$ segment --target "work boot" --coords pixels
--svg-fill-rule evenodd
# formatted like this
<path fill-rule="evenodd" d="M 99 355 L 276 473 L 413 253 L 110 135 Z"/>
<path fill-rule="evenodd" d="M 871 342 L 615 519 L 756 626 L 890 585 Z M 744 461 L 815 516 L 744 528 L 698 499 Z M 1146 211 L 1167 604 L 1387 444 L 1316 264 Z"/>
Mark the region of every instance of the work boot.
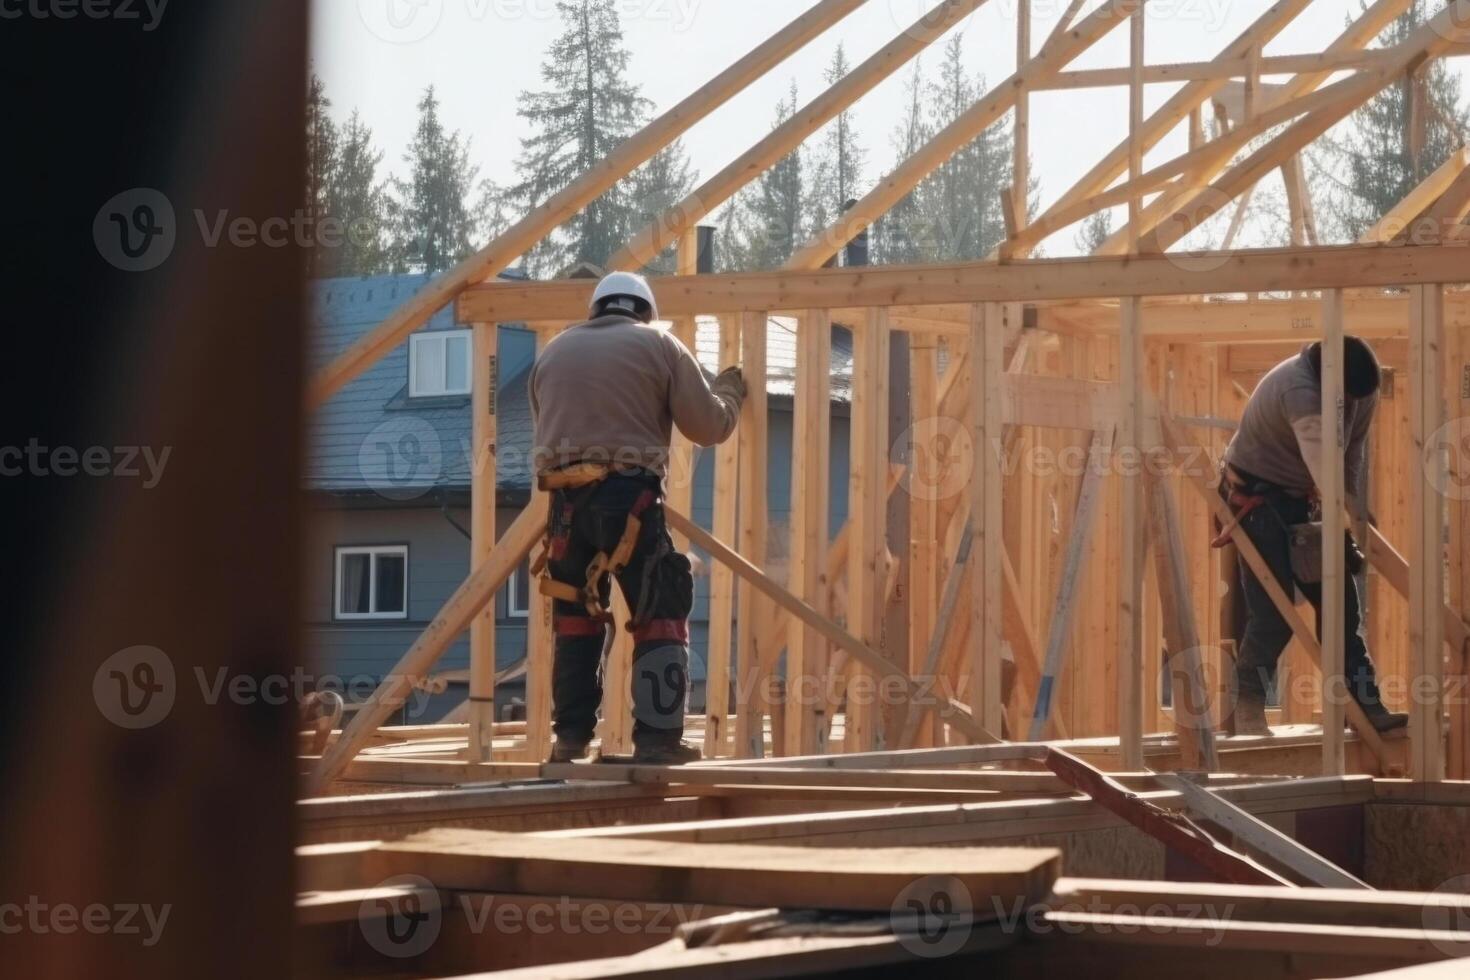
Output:
<path fill-rule="evenodd" d="M 634 764 L 649 765 L 681 765 L 699 760 L 703 757 L 700 748 L 682 740 L 648 742 L 636 745 L 633 760 Z"/>
<path fill-rule="evenodd" d="M 1269 736 L 1273 734 L 1266 721 L 1266 706 L 1264 696 L 1241 693 L 1237 700 L 1232 718 L 1232 734 L 1239 736 Z"/>
<path fill-rule="evenodd" d="M 558 739 L 554 742 L 548 762 L 552 763 L 566 763 L 579 761 L 587 757 L 588 744 L 568 741 Z"/>
<path fill-rule="evenodd" d="M 1408 725 L 1409 717 L 1407 713 L 1388 711 L 1381 702 L 1372 702 L 1362 706 L 1365 714 L 1369 721 L 1380 734 L 1404 728 Z"/>

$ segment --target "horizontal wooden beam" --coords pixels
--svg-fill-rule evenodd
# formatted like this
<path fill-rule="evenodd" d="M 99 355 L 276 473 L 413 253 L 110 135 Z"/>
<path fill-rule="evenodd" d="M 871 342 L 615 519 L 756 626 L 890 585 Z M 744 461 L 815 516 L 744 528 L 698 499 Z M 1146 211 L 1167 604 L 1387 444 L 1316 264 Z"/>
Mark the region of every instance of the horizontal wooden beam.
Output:
<path fill-rule="evenodd" d="M 1014 261 L 732 274 L 658 278 L 652 282 L 662 314 L 669 317 L 719 313 L 989 302 L 1032 302 L 1074 299 L 1286 291 L 1470 281 L 1470 251 L 1459 245 L 1397 246 L 1360 246 L 1352 245 L 1164 255 L 1087 257 Z M 584 316 L 594 283 L 586 280 L 563 280 L 538 283 L 495 283 L 466 289 L 456 304 L 460 322 L 512 322 L 534 320 L 575 320 Z"/>

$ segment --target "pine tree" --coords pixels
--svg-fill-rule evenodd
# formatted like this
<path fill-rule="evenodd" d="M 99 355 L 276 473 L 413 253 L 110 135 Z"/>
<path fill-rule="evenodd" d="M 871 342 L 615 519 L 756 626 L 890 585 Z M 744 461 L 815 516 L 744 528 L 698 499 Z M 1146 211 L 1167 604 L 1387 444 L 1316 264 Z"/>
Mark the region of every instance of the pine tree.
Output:
<path fill-rule="evenodd" d="M 837 220 L 849 201 L 855 199 L 861 191 L 866 154 L 859 141 L 851 110 L 845 110 L 823 129 L 814 161 L 809 202 L 811 226 L 815 229 L 824 229 Z M 836 84 L 849 73 L 850 69 L 843 44 L 839 44 L 825 73 L 825 80 L 829 85 Z"/>
<path fill-rule="evenodd" d="M 307 275 L 313 278 L 331 274 L 329 250 L 323 244 L 323 231 L 332 212 L 329 203 L 330 187 L 336 178 L 339 165 L 339 133 L 329 114 L 330 100 L 326 97 L 321 79 L 314 72 L 310 78 L 306 109 L 306 141 L 305 214 L 311 244 L 306 249 Z"/>
<path fill-rule="evenodd" d="M 933 261 L 981 259 L 1006 236 L 1000 198 L 1012 181 L 1012 135 L 1008 119 L 995 122 L 926 179 L 916 190 L 919 211 L 927 234 L 923 258 Z M 983 75 L 972 80 L 964 64 L 963 35 L 957 35 L 947 44 L 939 80 L 930 86 L 930 126 L 935 133 L 948 126 L 971 107 L 985 86 Z"/>
<path fill-rule="evenodd" d="M 695 178 L 680 140 L 675 141 L 632 174 L 628 182 L 630 205 L 630 225 L 622 240 L 634 231 L 662 218 L 664 214 L 683 201 L 694 188 Z M 676 270 L 677 246 L 671 246 L 646 264 L 644 271 L 660 275 L 673 274 Z"/>
<path fill-rule="evenodd" d="M 1351 116 L 1351 137 L 1334 145 L 1337 169 L 1345 176 L 1346 191 L 1337 207 L 1323 210 L 1340 213 L 1342 226 L 1337 233 L 1355 240 L 1463 144 L 1470 129 L 1470 116 L 1462 105 L 1460 80 L 1441 60 L 1436 60 L 1422 77 L 1406 77 L 1387 88 Z M 1390 25 L 1379 39 L 1386 47 L 1403 41 L 1426 20 L 1424 0 L 1416 0 L 1409 10 Z"/>
<path fill-rule="evenodd" d="M 740 269 L 773 269 L 784 263 L 792 254 L 806 232 L 806 219 L 809 215 L 808 190 L 806 183 L 806 152 L 798 148 L 774 165 L 747 187 L 732 205 L 737 211 L 731 216 L 732 230 L 741 241 L 730 257 L 740 256 Z M 778 102 L 773 127 L 779 126 L 793 115 L 798 105 L 798 90 L 793 80 L 788 98 Z"/>
<path fill-rule="evenodd" d="M 384 155 L 373 146 L 371 130 L 354 111 L 341 131 L 337 168 L 327 194 L 327 209 L 343 239 L 332 248 L 331 275 L 362 276 L 383 274 L 390 270 L 387 238 L 388 202 L 384 186 L 377 176 L 377 169 Z"/>
<path fill-rule="evenodd" d="M 883 264 L 906 264 L 920 262 L 926 237 L 916 194 L 911 192 L 903 197 L 876 225 L 874 237 L 874 261 Z M 900 163 L 913 155 L 930 137 L 931 131 L 926 121 L 924 112 L 926 85 L 921 63 L 916 63 L 907 81 L 904 115 L 889 138 Z"/>
<path fill-rule="evenodd" d="M 534 132 L 522 141 L 522 151 L 516 165 L 520 181 L 510 192 L 522 207 L 532 209 L 588 171 L 640 127 L 652 105 L 626 77 L 630 55 L 625 45 L 615 0 L 557 0 L 564 31 L 552 44 L 542 65 L 543 91 L 522 93 L 519 115 L 530 124 Z M 627 182 L 622 182 L 581 210 L 562 232 L 538 246 L 528 258 L 534 275 L 554 273 L 579 260 L 602 264 L 626 241 L 633 207 Z"/>
<path fill-rule="evenodd" d="M 438 114 L 439 103 L 430 85 L 418 105 L 421 118 L 405 159 L 411 173 L 407 181 L 394 180 L 395 198 L 390 211 L 395 234 L 392 249 L 394 271 L 440 272 L 471 253 L 475 222 L 467 198 L 478 170 L 468 162 L 469 143 L 458 132 L 446 133 Z"/>
<path fill-rule="evenodd" d="M 1080 255 L 1090 255 L 1109 238 L 1113 231 L 1112 212 L 1110 208 L 1095 212 L 1082 222 L 1073 240 Z"/>

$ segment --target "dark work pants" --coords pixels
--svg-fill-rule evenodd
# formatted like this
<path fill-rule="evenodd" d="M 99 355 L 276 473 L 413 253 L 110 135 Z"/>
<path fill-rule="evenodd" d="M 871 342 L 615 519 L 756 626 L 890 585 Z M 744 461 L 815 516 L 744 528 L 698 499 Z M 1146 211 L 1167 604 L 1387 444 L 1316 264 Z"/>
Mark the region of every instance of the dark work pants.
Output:
<path fill-rule="evenodd" d="M 1275 677 L 1279 658 L 1292 636 L 1290 628 L 1242 555 L 1238 563 L 1247 621 L 1239 645 L 1237 676 L 1239 695 L 1262 697 Z M 1289 526 L 1310 520 L 1310 502 L 1280 492 L 1267 496 L 1266 502 L 1245 517 L 1241 525 L 1289 598 L 1294 584 L 1315 608 L 1318 634 L 1321 630 L 1321 584 L 1297 582 L 1291 567 Z M 1349 693 L 1367 710 L 1375 710 L 1380 701 L 1375 672 L 1363 634 L 1360 599 L 1355 578 L 1350 573 L 1345 578 L 1344 613 L 1344 674 Z M 1283 701 L 1290 692 L 1282 692 Z"/>
<path fill-rule="evenodd" d="M 664 519 L 659 477 L 641 471 L 635 475 L 615 474 L 595 485 L 552 493 L 550 505 L 551 550 L 547 568 L 554 581 L 584 588 L 589 565 L 600 551 L 611 556 L 624 532 L 629 514 L 640 508 L 641 529 L 630 562 L 616 579 L 634 619 L 634 661 L 631 676 L 635 743 L 640 746 L 676 742 L 681 738 L 688 691 L 688 619 L 693 603 L 693 580 L 689 560 L 675 550 Z M 558 740 L 583 745 L 593 737 L 603 693 L 602 670 L 605 624 L 591 617 L 583 604 L 554 600 L 553 727 Z M 612 587 L 605 575 L 599 587 L 605 605 Z"/>

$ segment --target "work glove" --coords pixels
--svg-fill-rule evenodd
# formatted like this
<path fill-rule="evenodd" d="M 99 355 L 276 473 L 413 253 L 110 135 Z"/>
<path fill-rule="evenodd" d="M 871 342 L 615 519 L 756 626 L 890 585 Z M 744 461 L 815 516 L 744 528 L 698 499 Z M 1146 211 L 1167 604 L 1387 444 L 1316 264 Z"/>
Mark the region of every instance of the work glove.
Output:
<path fill-rule="evenodd" d="M 718 396 L 733 403 L 737 409 L 742 405 L 747 395 L 748 391 L 742 370 L 738 367 L 734 366 L 727 368 L 718 375 L 711 385 L 711 390 Z"/>

